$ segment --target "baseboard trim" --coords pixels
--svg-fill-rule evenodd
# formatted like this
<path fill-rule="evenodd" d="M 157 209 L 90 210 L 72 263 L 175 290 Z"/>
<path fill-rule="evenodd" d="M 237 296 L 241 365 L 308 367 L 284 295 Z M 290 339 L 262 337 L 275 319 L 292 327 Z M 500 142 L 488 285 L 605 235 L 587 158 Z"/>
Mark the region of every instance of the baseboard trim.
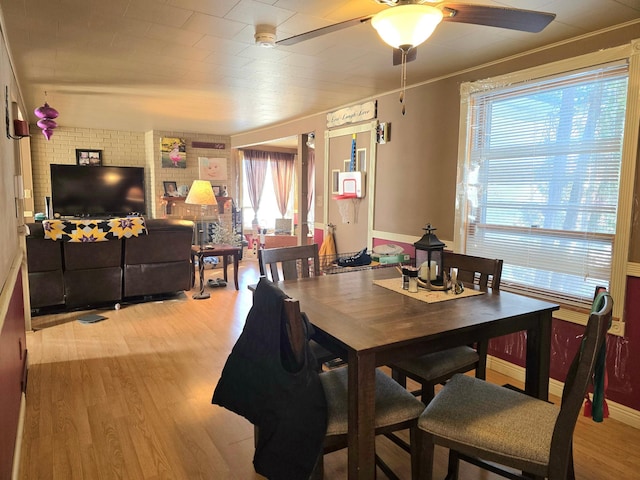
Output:
<path fill-rule="evenodd" d="M 24 427 L 26 411 L 26 396 L 24 391 L 21 396 L 21 400 L 19 418 L 18 426 L 16 436 L 16 442 L 14 450 L 13 463 L 11 480 L 19 480 L 19 474 L 21 455 L 23 436 Z"/>
<path fill-rule="evenodd" d="M 630 426 L 640 429 L 640 411 L 628 407 L 609 400 L 607 400 L 610 418 L 614 419 Z M 487 368 L 522 382 L 525 380 L 525 369 L 519 366 L 493 356 L 487 356 Z M 559 397 L 561 396 L 564 383 L 550 378 L 549 387 L 549 393 Z"/>

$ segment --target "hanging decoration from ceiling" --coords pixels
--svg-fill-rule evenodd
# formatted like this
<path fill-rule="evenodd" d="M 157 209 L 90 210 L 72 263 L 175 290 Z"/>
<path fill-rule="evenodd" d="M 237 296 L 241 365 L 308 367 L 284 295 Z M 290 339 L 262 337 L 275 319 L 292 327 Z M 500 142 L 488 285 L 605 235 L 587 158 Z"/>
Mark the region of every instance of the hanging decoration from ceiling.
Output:
<path fill-rule="evenodd" d="M 49 140 L 53 134 L 53 130 L 58 126 L 54 119 L 59 116 L 59 112 L 55 109 L 49 106 L 49 104 L 45 101 L 44 105 L 39 107 L 34 110 L 34 114 L 39 118 L 37 125 L 41 129 L 46 139 Z M 45 93 L 45 99 L 46 97 L 46 91 Z"/>

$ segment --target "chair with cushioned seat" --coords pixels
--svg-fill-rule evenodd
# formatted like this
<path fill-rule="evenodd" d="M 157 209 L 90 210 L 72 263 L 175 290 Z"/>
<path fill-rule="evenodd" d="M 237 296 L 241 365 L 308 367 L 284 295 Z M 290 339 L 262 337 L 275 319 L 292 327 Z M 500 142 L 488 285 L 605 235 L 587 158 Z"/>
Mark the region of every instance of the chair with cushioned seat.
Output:
<path fill-rule="evenodd" d="M 294 280 L 298 278 L 306 278 L 313 276 L 320 275 L 319 252 L 318 245 L 314 243 L 309 245 L 264 249 L 258 250 L 258 255 L 260 274 L 275 282 L 282 280 Z M 333 361 L 339 361 L 335 363 L 343 363 L 336 354 L 328 350 L 311 340 L 310 345 L 321 369 L 322 364 Z"/>
<path fill-rule="evenodd" d="M 460 459 L 508 478 L 548 478 L 552 480 L 573 479 L 572 442 L 573 433 L 585 394 L 593 375 L 597 357 L 605 341 L 607 331 L 611 323 L 613 301 L 607 292 L 597 296 L 580 346 L 568 371 L 560 407 L 516 391 L 465 375 L 455 375 L 426 408 L 419 421 L 418 447 L 421 451 L 420 479 L 432 479 L 434 444 L 450 448 L 448 480 L 457 480 Z M 497 464 L 522 471 L 522 475 L 503 470 Z"/>
<path fill-rule="evenodd" d="M 348 367 L 336 368 L 323 373 L 309 369 L 308 322 L 301 312 L 299 301 L 290 298 L 263 276 L 254 291 L 254 302 L 243 331 L 226 363 L 214 394 L 213 402 L 243 416 L 256 425 L 256 454 L 254 462 L 257 472 L 276 480 L 307 479 L 310 472 L 312 479 L 323 478 L 323 454 L 347 447 L 348 411 Z M 424 409 L 421 402 L 382 371 L 376 369 L 375 406 L 375 428 L 377 434 L 409 428 L 411 439 L 417 435 L 417 419 Z M 411 458 L 412 478 L 417 479 L 418 469 L 418 451 L 414 450 Z M 318 422 L 327 426 L 318 431 Z M 260 436 L 264 428 L 266 435 Z"/>
<path fill-rule="evenodd" d="M 377 368 L 375 374 L 376 389 L 375 394 L 375 435 L 385 434 L 409 428 L 411 445 L 411 464 L 412 478 L 417 480 L 419 452 L 414 448 L 416 433 L 414 416 L 418 417 L 422 412 L 424 407 L 418 399 L 387 375 Z M 339 450 L 347 447 L 348 413 L 348 399 L 347 395 L 348 373 L 348 365 L 320 373 L 320 379 L 326 394 L 328 409 L 328 421 L 324 447 L 324 454 Z M 389 478 L 396 478 L 387 465 L 376 455 L 376 463 L 385 472 Z M 315 475 L 310 478 L 314 480 L 322 478 L 322 464 L 320 460 Z"/>
<path fill-rule="evenodd" d="M 421 389 L 413 393 L 421 395 L 422 401 L 426 405 L 433 399 L 435 392 L 435 385 L 443 383 L 457 373 L 462 373 L 475 369 L 477 378 L 486 378 L 486 360 L 488 341 L 480 341 L 475 348 L 468 346 L 455 347 L 446 350 L 408 359 L 391 365 L 393 378 L 405 387 L 407 377 L 421 384 Z M 458 280 L 469 286 L 485 290 L 490 286 L 494 290 L 498 290 L 500 285 L 503 261 L 498 259 L 492 259 L 460 254 L 444 252 L 443 263 L 445 272 L 454 267 L 458 269 Z"/>
<path fill-rule="evenodd" d="M 420 401 L 380 370 L 375 370 L 375 430 L 377 435 L 409 428 L 412 441 L 416 436 L 416 422 L 424 407 Z M 330 453 L 347 447 L 348 419 L 348 366 L 325 371 L 319 374 L 327 403 L 327 428 L 324 443 L 323 454 Z M 288 299 L 285 304 L 285 310 L 293 355 L 301 361 L 303 353 L 303 343 L 306 339 L 304 332 L 306 323 L 303 319 L 298 300 Z M 417 461 L 419 457 L 418 452 L 412 448 L 412 478 L 417 480 L 418 468 Z M 321 457 L 310 480 L 323 479 L 323 463 Z M 376 463 L 389 475 L 389 467 L 377 456 Z M 390 478 L 394 477 L 392 471 Z"/>

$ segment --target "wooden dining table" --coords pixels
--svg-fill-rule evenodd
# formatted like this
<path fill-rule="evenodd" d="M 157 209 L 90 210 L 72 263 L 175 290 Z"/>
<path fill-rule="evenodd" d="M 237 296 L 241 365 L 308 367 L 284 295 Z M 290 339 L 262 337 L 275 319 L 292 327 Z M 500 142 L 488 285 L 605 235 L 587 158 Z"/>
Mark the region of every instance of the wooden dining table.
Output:
<path fill-rule="evenodd" d="M 527 331 L 525 392 L 546 401 L 548 396 L 552 312 L 560 307 L 556 304 L 502 291 L 488 291 L 479 295 L 429 303 L 375 284 L 375 280 L 397 277 L 398 285 L 402 281 L 399 274 L 393 267 L 305 278 L 289 281 L 278 282 L 278 286 L 289 296 L 300 301 L 301 310 L 307 314 L 314 327 L 314 339 L 348 361 L 348 479 L 375 479 L 375 440 L 374 415 L 375 367 L 428 353 L 520 331 Z"/>

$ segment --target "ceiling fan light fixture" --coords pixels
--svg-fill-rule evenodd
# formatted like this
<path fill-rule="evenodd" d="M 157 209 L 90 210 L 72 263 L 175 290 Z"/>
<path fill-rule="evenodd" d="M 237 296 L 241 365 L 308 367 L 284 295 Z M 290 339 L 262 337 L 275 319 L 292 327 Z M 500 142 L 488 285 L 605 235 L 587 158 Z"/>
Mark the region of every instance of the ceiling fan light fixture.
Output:
<path fill-rule="evenodd" d="M 373 26 L 383 41 L 394 48 L 412 48 L 419 45 L 429 38 L 438 24 L 442 21 L 443 15 L 442 11 L 432 6 L 421 4 L 405 4 L 388 8 L 376 14 L 371 21 Z"/>

